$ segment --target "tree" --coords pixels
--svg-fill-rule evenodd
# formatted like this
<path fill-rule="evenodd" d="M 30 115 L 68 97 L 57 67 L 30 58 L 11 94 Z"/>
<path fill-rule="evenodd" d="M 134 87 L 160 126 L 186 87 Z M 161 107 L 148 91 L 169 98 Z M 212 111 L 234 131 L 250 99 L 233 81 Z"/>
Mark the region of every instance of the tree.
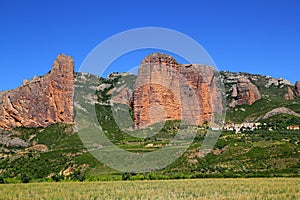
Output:
<path fill-rule="evenodd" d="M 4 184 L 5 182 L 4 178 L 1 176 L 0 177 L 0 184 Z"/>
<path fill-rule="evenodd" d="M 122 180 L 130 180 L 131 174 L 127 172 L 125 172 L 122 176 Z"/>
<path fill-rule="evenodd" d="M 31 179 L 31 177 L 27 174 L 21 174 L 21 179 L 22 183 L 29 183 Z"/>
<path fill-rule="evenodd" d="M 64 178 L 62 176 L 58 174 L 55 174 L 51 176 L 51 179 L 56 182 L 58 182 Z"/>

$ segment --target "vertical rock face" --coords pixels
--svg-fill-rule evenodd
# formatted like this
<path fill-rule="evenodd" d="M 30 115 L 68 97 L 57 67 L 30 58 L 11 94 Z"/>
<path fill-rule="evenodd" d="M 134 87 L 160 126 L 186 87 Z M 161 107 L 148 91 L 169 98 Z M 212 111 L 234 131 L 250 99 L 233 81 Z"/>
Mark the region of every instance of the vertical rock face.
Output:
<path fill-rule="evenodd" d="M 213 110 L 221 107 L 214 105 L 217 95 L 216 85 L 214 81 L 214 72 L 213 68 L 201 65 L 179 65 L 174 58 L 165 54 L 155 53 L 148 56 L 143 60 L 139 69 L 136 84 L 134 95 L 134 122 L 136 128 L 142 128 L 154 123 L 169 120 L 185 120 L 199 124 L 212 120 Z"/>
<path fill-rule="evenodd" d="M 10 91 L 0 92 L 0 127 L 8 129 L 19 126 L 32 127 L 47 126 L 56 122 L 73 123 L 73 104 L 74 82 L 74 62 L 71 57 L 60 54 L 54 62 L 52 69 L 49 73 L 42 77 L 36 77 L 31 81 L 27 81 L 20 87 Z"/>
<path fill-rule="evenodd" d="M 298 80 L 295 84 L 295 95 L 298 97 L 300 97 L 300 83 Z"/>
<path fill-rule="evenodd" d="M 237 80 L 237 84 L 234 86 L 233 87 L 232 95 L 231 95 L 233 98 L 229 105 L 229 106 L 233 107 L 237 105 L 241 105 L 246 104 L 251 105 L 256 101 L 260 99 L 261 97 L 260 93 L 258 89 L 255 85 L 251 83 L 249 79 L 244 77 L 242 77 Z"/>
<path fill-rule="evenodd" d="M 293 91 L 289 86 L 287 89 L 288 90 L 286 94 L 284 95 L 284 99 L 287 100 L 293 100 L 295 97 Z"/>

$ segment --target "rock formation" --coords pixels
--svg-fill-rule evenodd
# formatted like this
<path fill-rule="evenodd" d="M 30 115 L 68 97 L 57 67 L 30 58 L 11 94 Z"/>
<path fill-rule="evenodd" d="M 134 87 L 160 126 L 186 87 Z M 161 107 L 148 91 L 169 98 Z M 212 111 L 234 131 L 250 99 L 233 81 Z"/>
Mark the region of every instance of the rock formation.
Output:
<path fill-rule="evenodd" d="M 112 91 L 114 92 L 112 98 L 111 103 L 116 104 L 124 104 L 130 106 L 128 107 L 132 107 L 133 101 L 133 91 L 132 89 L 127 87 L 122 87 L 124 88 L 120 88 L 120 92 L 116 93 L 118 92 Z"/>
<path fill-rule="evenodd" d="M 298 97 L 300 97 L 300 83 L 298 80 L 295 84 L 295 95 Z"/>
<path fill-rule="evenodd" d="M 264 86 L 267 88 L 272 87 L 270 86 L 280 87 L 280 88 L 286 85 L 290 86 L 291 85 L 290 81 L 282 78 L 278 78 L 276 79 L 271 77 L 267 77 L 269 78 L 268 83 Z"/>
<path fill-rule="evenodd" d="M 57 59 L 55 60 L 51 71 L 43 77 L 35 77 L 35 79 L 31 81 L 25 81 L 22 86 L 13 90 L 0 93 L 0 128 L 8 129 L 21 126 L 30 127 L 37 127 L 42 126 L 44 127 L 56 122 L 73 123 L 73 108 L 74 74 L 74 62 L 71 57 L 63 55 L 58 55 Z"/>
<path fill-rule="evenodd" d="M 7 147 L 25 147 L 29 146 L 29 143 L 25 141 L 24 140 L 14 136 L 13 137 L 11 133 L 3 133 L 1 130 L 0 132 L 0 145 L 4 145 L 2 147 L 6 146 Z"/>
<path fill-rule="evenodd" d="M 297 117 L 300 117 L 300 114 L 293 111 L 293 110 L 283 107 L 278 107 L 280 108 L 276 108 L 270 111 L 263 116 L 262 119 L 266 119 L 276 115 L 283 114 L 293 115 Z"/>
<path fill-rule="evenodd" d="M 284 96 L 284 99 L 287 100 L 294 100 L 295 96 L 294 95 L 293 89 L 292 91 L 291 87 L 289 87 L 287 88 L 287 92 Z"/>
<path fill-rule="evenodd" d="M 142 62 L 138 72 L 134 94 L 134 101 L 133 105 L 134 109 L 134 122 L 136 128 L 142 128 L 154 123 L 167 120 L 184 120 L 193 123 L 202 124 L 213 119 L 213 113 L 218 109 L 221 113 L 222 109 L 222 102 L 216 84 L 216 79 L 214 75 L 214 71 L 212 67 L 201 65 L 181 65 L 172 57 L 165 54 L 155 53 L 146 57 Z"/>
<path fill-rule="evenodd" d="M 112 89 L 107 92 L 108 95 L 111 95 L 110 104 L 123 104 L 127 105 L 132 108 L 133 108 L 133 93 L 136 76 L 132 74 L 128 73 L 117 73 L 119 74 L 114 73 L 109 75 L 109 79 L 110 79 L 118 78 L 118 81 Z"/>
<path fill-rule="evenodd" d="M 232 100 L 229 104 L 230 107 L 233 107 L 237 105 L 241 105 L 246 104 L 251 105 L 256 101 L 260 99 L 261 97 L 260 93 L 257 87 L 252 83 L 251 83 L 249 79 L 245 77 L 242 77 L 237 80 L 237 84 L 233 86 L 231 95 L 233 99 Z"/>

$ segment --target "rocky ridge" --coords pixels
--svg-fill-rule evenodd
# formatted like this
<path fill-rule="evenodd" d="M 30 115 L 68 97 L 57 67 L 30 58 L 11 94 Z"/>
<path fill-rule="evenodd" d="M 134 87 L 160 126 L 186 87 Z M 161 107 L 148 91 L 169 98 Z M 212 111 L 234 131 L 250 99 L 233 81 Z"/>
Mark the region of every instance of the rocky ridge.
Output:
<path fill-rule="evenodd" d="M 270 111 L 263 116 L 262 119 L 266 119 L 276 115 L 283 114 L 294 115 L 292 116 L 300 117 L 300 114 L 293 111 L 289 109 L 284 107 L 279 107 L 281 108 L 277 108 Z"/>
<path fill-rule="evenodd" d="M 29 127 L 38 127 L 42 126 L 45 127 L 53 123 L 60 122 L 69 123 L 73 123 L 73 104 L 74 82 L 74 62 L 72 58 L 61 54 L 55 60 L 51 71 L 43 77 L 36 77 L 30 81 L 27 80 L 23 82 L 23 85 L 15 89 L 8 91 L 0 92 L 0 128 L 9 129 L 22 126 Z"/>
<path fill-rule="evenodd" d="M 64 55 L 59 55 L 55 61 L 52 69 L 49 73 L 42 77 L 35 76 L 32 80 L 24 80 L 22 86 L 13 90 L 0 92 L 0 128 L 9 129 L 20 126 L 31 127 L 46 126 L 58 122 L 73 123 L 73 104 L 81 109 L 80 102 L 73 98 L 74 91 L 73 87 L 80 87 L 84 83 L 93 82 L 88 87 L 90 91 L 87 95 L 83 95 L 81 100 L 91 105 L 99 104 L 97 105 L 125 104 L 134 110 L 134 118 L 135 128 L 144 127 L 154 123 L 166 120 L 181 119 L 196 120 L 196 123 L 200 124 L 213 119 L 213 113 L 222 110 L 223 106 L 222 97 L 221 93 L 216 85 L 216 78 L 214 70 L 210 67 L 204 65 L 186 64 L 178 64 L 176 60 L 170 56 L 165 54 L 155 53 L 146 57 L 142 62 L 137 77 L 131 74 L 125 73 L 112 73 L 106 81 L 98 85 L 96 84 L 106 79 L 83 73 L 77 73 L 76 80 L 83 83 L 77 85 L 74 81 L 74 64 L 72 58 Z M 287 93 L 281 97 L 287 100 L 293 100 L 300 95 L 300 82 L 296 82 L 296 85 L 291 85 L 289 81 L 281 78 L 277 79 L 271 77 L 244 73 L 221 72 L 222 81 L 225 85 L 228 105 L 233 108 L 239 105 L 251 105 L 263 97 L 269 101 L 269 94 L 261 93 L 264 88 L 280 88 L 284 91 L 287 87 Z M 136 81 L 135 88 L 127 87 L 125 79 L 130 76 L 134 76 L 132 80 Z M 108 90 L 107 94 L 112 96 L 112 99 L 108 101 L 101 101 L 101 95 L 104 90 Z M 193 102 L 189 96 L 195 98 L 199 105 L 189 102 Z M 118 81 L 114 86 L 113 80 L 118 77 Z M 246 108 L 242 108 L 244 113 Z M 129 85 L 133 85 L 130 81 Z"/>

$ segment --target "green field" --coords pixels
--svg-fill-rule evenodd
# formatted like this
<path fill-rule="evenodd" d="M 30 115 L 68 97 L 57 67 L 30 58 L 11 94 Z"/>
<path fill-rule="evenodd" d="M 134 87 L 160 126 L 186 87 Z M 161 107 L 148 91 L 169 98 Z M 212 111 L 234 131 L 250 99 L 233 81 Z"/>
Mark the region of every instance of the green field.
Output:
<path fill-rule="evenodd" d="M 130 181 L 98 182 L 81 182 L 45 183 L 15 184 L 0 185 L 0 199 L 6 200 L 13 199 L 54 199 L 58 200 L 71 199 L 141 199 L 208 199 L 240 199 L 244 200 L 249 199 L 300 199 L 300 178 L 254 178 L 244 179 L 204 179 L 182 180 L 146 181 Z"/>

